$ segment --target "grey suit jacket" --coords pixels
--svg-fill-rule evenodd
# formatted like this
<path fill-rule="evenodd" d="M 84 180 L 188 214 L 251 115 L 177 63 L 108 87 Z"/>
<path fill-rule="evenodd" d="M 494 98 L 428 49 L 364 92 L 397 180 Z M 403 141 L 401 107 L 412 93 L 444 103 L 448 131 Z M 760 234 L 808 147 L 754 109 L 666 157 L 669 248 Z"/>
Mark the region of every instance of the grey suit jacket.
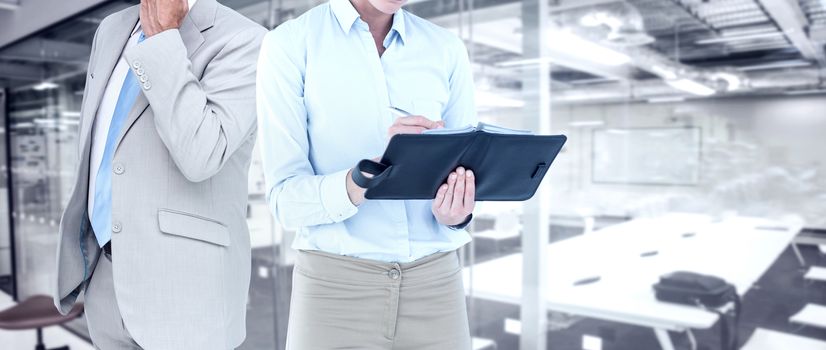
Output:
<path fill-rule="evenodd" d="M 135 6 L 109 16 L 100 25 L 94 38 L 81 114 L 77 179 L 61 221 L 58 247 L 55 304 L 61 312 L 67 312 L 85 289 L 100 253 L 86 213 L 92 128 L 109 77 L 122 53 L 134 73 L 140 68 L 147 81 L 128 116 L 118 140 L 112 164 L 112 223 L 113 275 L 118 304 L 125 324 L 136 342 L 147 349 L 226 349 L 238 346 L 245 338 L 245 315 L 250 273 L 250 247 L 246 216 L 248 170 L 255 137 L 255 70 L 259 47 L 266 29 L 212 0 L 200 0 L 193 6 L 179 30 L 169 30 L 151 37 L 124 52 L 126 42 L 139 18 L 139 8 Z"/>

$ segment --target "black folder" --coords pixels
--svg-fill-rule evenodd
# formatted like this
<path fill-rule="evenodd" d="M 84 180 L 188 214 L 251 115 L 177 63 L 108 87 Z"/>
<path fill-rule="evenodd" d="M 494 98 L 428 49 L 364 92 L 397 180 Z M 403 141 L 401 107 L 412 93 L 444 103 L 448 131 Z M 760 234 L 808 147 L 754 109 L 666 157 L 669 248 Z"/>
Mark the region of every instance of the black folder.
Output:
<path fill-rule="evenodd" d="M 400 134 L 392 137 L 379 163 L 369 160 L 362 160 L 354 172 L 357 182 L 367 188 L 365 197 L 369 199 L 402 200 L 433 199 L 439 187 L 446 182 L 447 176 L 459 166 L 472 170 L 476 179 L 476 201 L 520 201 L 529 199 L 533 196 L 547 171 L 567 140 L 565 135 L 552 135 L 546 136 L 489 132 L 480 123 L 480 127 L 457 133 L 413 134 Z M 374 175 L 370 178 L 363 176 L 361 172 Z M 493 127 L 498 130 L 506 129 Z"/>

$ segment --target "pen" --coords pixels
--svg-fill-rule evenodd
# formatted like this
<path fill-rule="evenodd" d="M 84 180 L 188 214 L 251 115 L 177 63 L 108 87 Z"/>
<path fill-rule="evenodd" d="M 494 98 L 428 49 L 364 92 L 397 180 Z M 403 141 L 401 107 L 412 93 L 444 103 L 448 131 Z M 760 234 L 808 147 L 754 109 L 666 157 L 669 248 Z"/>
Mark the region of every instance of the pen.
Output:
<path fill-rule="evenodd" d="M 398 117 L 404 117 L 412 115 L 414 115 L 400 108 L 391 106 L 388 106 L 388 108 L 392 114 Z"/>

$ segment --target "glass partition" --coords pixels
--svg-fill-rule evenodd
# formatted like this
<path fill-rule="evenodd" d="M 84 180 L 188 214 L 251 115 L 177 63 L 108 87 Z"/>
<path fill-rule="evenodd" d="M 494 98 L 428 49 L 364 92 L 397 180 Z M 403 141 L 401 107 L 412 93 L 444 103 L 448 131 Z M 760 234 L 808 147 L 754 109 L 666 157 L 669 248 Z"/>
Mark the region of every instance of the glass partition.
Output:
<path fill-rule="evenodd" d="M 15 283 L 11 228 L 9 220 L 9 182 L 7 161 L 6 128 L 6 92 L 0 89 L 0 290 L 5 292 L 10 295 L 15 296 Z"/>

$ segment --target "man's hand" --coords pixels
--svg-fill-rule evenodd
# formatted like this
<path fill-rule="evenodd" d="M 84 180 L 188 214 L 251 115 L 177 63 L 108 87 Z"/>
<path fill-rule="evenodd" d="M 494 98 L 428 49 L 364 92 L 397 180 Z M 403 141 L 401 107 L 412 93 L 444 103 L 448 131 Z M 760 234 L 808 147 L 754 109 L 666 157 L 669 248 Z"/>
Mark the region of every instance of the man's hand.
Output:
<path fill-rule="evenodd" d="M 189 9 L 188 0 L 141 0 L 140 7 L 140 20 L 142 29 L 144 34 L 147 38 L 166 30 L 179 28 Z"/>
<path fill-rule="evenodd" d="M 457 225 L 462 224 L 473 211 L 475 204 L 475 177 L 471 170 L 466 171 L 463 167 L 459 167 L 448 176 L 447 183 L 443 184 L 438 190 L 436 196 L 432 202 L 432 212 L 438 222 L 444 225 Z"/>
<path fill-rule="evenodd" d="M 423 116 L 414 115 L 412 116 L 406 116 L 397 118 L 392 126 L 388 130 L 388 139 L 397 134 L 419 134 L 426 130 L 444 127 L 444 121 L 433 121 Z"/>

